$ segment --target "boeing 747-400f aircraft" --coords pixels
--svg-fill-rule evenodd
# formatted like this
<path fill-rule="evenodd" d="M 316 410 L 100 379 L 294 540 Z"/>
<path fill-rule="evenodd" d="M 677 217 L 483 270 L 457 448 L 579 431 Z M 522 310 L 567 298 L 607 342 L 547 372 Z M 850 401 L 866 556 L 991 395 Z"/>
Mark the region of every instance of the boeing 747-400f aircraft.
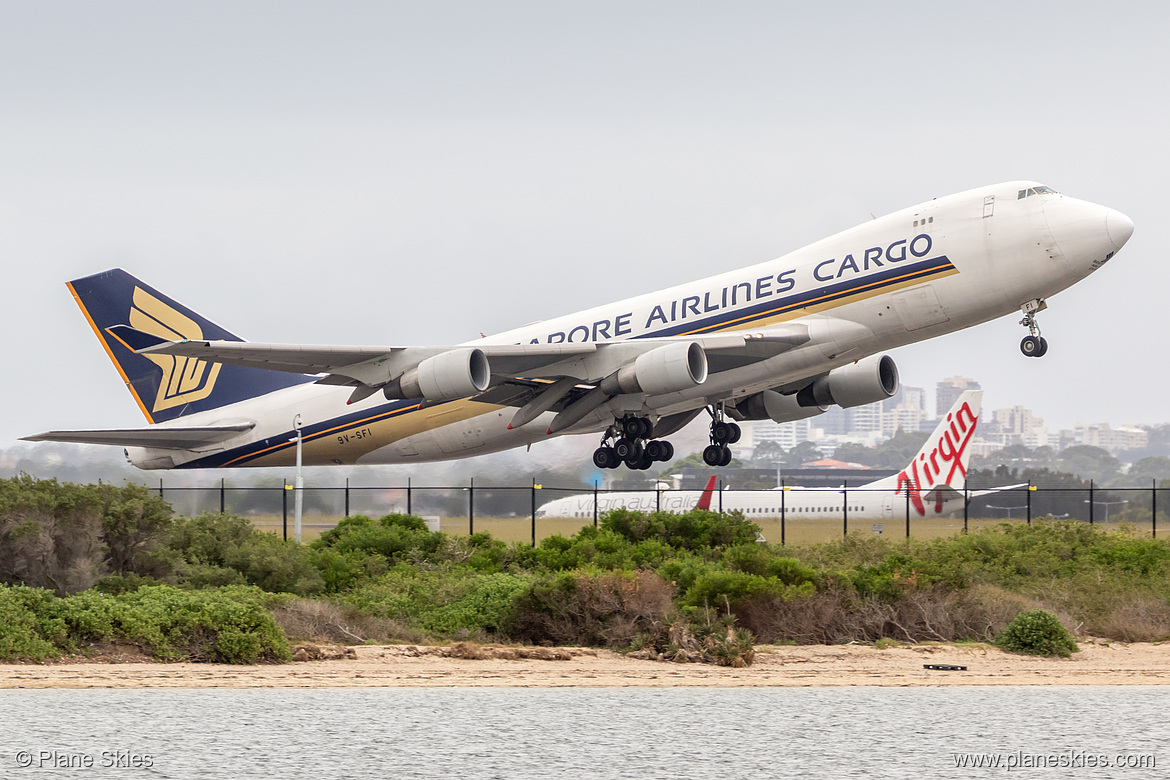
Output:
<path fill-rule="evenodd" d="M 845 488 L 781 488 L 752 491 L 725 491 L 718 506 L 724 511 L 740 511 L 748 518 L 770 516 L 840 519 L 846 511 L 849 517 L 884 519 L 902 517 L 908 508 L 919 517 L 943 515 L 962 508 L 964 501 L 1022 485 L 965 492 L 970 449 L 968 445 L 974 436 L 981 405 L 981 391 L 965 391 L 957 400 L 919 451 L 898 474 L 861 485 Z M 621 508 L 647 512 L 659 510 L 675 513 L 712 508 L 715 480 L 713 476 L 705 490 L 621 492 L 567 496 L 545 504 L 537 510 L 536 518 L 587 518 L 599 513 Z"/>
<path fill-rule="evenodd" d="M 741 420 L 789 421 L 814 416 L 834 405 L 850 407 L 884 400 L 899 389 L 895 362 L 881 352 L 1022 311 L 1024 355 L 1040 357 L 1048 350 L 1036 320 L 1049 298 L 1106 264 L 1132 235 L 1133 221 L 1115 210 L 1068 197 L 1034 182 L 1009 182 L 943 197 L 881 217 L 768 262 L 454 346 L 325 346 L 248 343 L 119 269 L 69 282 L 74 297 L 151 425 L 142 428 L 47 432 L 27 439 L 124 445 L 129 461 L 145 469 L 292 465 L 300 432 L 305 465 L 405 463 L 458 458 L 527 445 L 561 433 L 602 433 L 593 459 L 597 467 L 645 469 L 674 455 L 667 438 L 706 410 L 712 418 L 704 461 L 713 466 L 729 464 Z"/>

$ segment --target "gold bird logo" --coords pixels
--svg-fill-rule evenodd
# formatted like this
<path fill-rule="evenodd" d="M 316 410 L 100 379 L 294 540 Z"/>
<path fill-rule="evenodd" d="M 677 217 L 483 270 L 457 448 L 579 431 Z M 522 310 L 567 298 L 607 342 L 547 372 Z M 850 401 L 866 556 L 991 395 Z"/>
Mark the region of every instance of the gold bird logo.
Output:
<path fill-rule="evenodd" d="M 143 355 L 162 369 L 162 377 L 153 407 L 154 412 L 205 399 L 212 393 L 221 365 L 192 357 L 148 354 Z M 172 341 L 187 339 L 198 340 L 203 338 L 202 328 L 196 322 L 139 287 L 135 287 L 132 307 L 129 313 L 129 325 L 138 330 Z"/>

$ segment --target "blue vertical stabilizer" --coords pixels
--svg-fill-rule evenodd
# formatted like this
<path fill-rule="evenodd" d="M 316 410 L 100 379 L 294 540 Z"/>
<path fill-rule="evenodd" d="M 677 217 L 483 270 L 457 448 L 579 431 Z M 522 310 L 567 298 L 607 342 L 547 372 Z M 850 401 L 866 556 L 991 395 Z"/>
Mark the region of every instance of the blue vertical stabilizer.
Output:
<path fill-rule="evenodd" d="M 193 413 L 210 410 L 306 382 L 315 381 L 313 377 L 212 363 L 204 360 L 179 356 L 137 354 L 127 339 L 125 326 L 170 341 L 183 339 L 237 341 L 242 339 L 120 269 L 111 270 L 69 282 L 68 286 L 139 406 L 150 423 L 166 422 Z"/>

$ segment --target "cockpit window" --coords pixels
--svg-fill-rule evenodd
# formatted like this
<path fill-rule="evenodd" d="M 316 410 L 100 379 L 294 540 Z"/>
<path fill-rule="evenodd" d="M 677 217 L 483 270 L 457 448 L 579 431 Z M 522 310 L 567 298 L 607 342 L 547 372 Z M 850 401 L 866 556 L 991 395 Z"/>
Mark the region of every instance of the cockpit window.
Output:
<path fill-rule="evenodd" d="M 1033 188 L 1023 189 L 1018 191 L 1018 199 L 1040 194 L 1056 194 L 1056 191 L 1049 187 L 1045 186 L 1038 186 Z"/>

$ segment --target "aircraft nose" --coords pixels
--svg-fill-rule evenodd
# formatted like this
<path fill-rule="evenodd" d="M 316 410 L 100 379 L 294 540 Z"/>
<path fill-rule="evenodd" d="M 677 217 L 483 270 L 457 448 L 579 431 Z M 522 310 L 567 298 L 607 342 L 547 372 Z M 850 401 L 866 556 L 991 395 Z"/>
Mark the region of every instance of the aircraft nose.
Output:
<path fill-rule="evenodd" d="M 1109 208 L 1106 217 L 1106 227 L 1110 241 L 1116 250 L 1120 250 L 1132 235 L 1134 228 L 1133 222 L 1130 218 L 1118 211 Z"/>

